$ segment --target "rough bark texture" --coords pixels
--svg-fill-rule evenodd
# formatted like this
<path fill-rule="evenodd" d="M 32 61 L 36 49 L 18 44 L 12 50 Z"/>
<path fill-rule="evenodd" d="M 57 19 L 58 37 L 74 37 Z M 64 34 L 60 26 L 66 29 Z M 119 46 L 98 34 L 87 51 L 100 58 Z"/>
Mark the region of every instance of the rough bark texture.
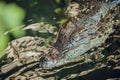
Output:
<path fill-rule="evenodd" d="M 61 32 L 56 32 L 56 29 L 50 25 L 37 24 L 26 27 L 24 30 L 32 29 L 34 31 L 38 30 L 38 28 L 43 31 L 38 31 L 41 32 L 46 32 L 48 31 L 54 36 L 58 35 L 58 38 L 54 38 L 51 43 L 53 44 L 47 46 L 47 47 L 41 45 L 46 41 L 46 39 L 39 37 L 37 33 L 36 37 L 32 36 L 28 36 L 15 40 L 11 42 L 10 43 L 8 47 L 5 51 L 7 57 L 6 57 L 1 61 L 0 66 L 0 79 L 3 80 L 119 80 L 120 78 L 120 13 L 120 0 L 113 0 L 112 2 L 105 0 L 106 1 L 90 0 L 85 1 L 83 0 L 77 0 L 70 3 L 66 11 L 66 13 L 70 15 L 70 19 L 64 24 L 60 31 Z M 35 29 L 31 27 L 36 25 L 39 27 Z M 48 28 L 44 29 L 45 25 Z"/>

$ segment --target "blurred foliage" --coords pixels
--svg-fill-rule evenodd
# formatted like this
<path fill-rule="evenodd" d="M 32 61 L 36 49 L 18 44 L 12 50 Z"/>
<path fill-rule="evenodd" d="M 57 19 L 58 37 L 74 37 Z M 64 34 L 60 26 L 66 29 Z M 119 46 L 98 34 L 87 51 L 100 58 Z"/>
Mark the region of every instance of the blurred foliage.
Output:
<path fill-rule="evenodd" d="M 67 22 L 68 18 L 63 18 L 60 20 L 56 22 L 61 26 L 66 22 Z"/>
<path fill-rule="evenodd" d="M 38 22 L 42 22 L 49 23 L 54 25 L 58 25 L 58 23 L 55 23 L 60 20 L 61 20 L 61 19 L 66 17 L 64 14 L 65 10 L 63 9 L 67 6 L 67 2 L 70 0 L 4 0 L 8 3 L 10 3 L 14 2 L 21 7 L 26 11 L 26 16 L 24 20 L 24 22 L 26 25 Z"/>
<path fill-rule="evenodd" d="M 54 11 L 55 13 L 60 14 L 62 10 L 60 9 L 62 8 L 56 8 Z"/>
<path fill-rule="evenodd" d="M 20 26 L 22 23 L 25 16 L 25 14 L 24 10 L 15 4 L 13 3 L 9 4 L 3 3 L 5 2 L 0 2 L 0 58 L 3 56 L 2 52 L 6 47 L 8 43 L 10 37 L 7 33 L 6 35 L 5 32 L 9 31 L 15 28 L 20 27 Z M 16 38 L 18 38 L 24 35 L 25 33 L 25 32 L 19 29 L 19 30 L 10 31 L 12 32 L 10 34 L 14 36 Z"/>
<path fill-rule="evenodd" d="M 67 18 L 64 14 L 65 10 L 64 10 L 67 5 L 67 3 L 71 0 L 0 0 L 5 2 L 0 2 L 0 45 L 1 43 L 0 48 L 0 58 L 3 54 L 1 52 L 4 50 L 7 45 L 9 40 L 21 37 L 27 34 L 25 32 L 21 30 L 21 27 L 22 22 L 24 22 L 24 25 L 32 24 L 33 23 L 42 22 L 51 24 L 57 26 L 59 29 L 59 25 L 61 26 L 62 24 L 66 22 L 68 17 Z M 48 37 L 48 41 L 43 45 L 48 45 L 52 39 L 49 34 Z M 25 17 L 25 13 L 26 11 L 26 15 Z M 45 36 L 43 35 L 45 34 L 41 35 L 41 36 Z M 32 34 L 31 32 L 30 34 Z"/>

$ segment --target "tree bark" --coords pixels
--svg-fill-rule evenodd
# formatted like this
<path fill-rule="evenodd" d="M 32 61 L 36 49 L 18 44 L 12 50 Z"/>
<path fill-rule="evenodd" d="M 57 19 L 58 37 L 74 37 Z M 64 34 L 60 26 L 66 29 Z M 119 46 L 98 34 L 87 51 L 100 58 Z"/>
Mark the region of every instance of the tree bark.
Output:
<path fill-rule="evenodd" d="M 2 60 L 0 64 L 0 79 L 3 80 L 116 80 L 120 79 L 120 13 L 120 0 L 113 0 L 111 3 L 109 0 L 101 1 L 95 0 L 91 1 L 81 1 L 77 0 L 75 1 L 71 1 L 66 11 L 70 15 L 70 19 L 64 24 L 60 31 L 58 35 L 58 38 L 56 42 L 53 46 L 52 49 L 56 52 L 49 55 L 43 55 L 40 59 L 40 64 L 38 60 L 33 60 L 33 58 L 28 58 L 26 63 L 23 63 L 26 61 L 22 60 L 23 61 L 12 60 L 12 58 L 7 58 L 7 57 Z M 33 40 L 39 41 L 38 37 L 34 39 L 32 37 L 28 37 Z M 78 37 L 83 39 L 81 39 L 75 38 L 78 34 L 79 36 Z M 42 60 L 46 60 L 47 57 L 47 61 L 42 63 Z M 42 68 L 38 65 L 43 64 Z M 46 48 L 46 53 L 49 49 Z M 51 45 L 50 48 L 51 50 Z M 15 52 L 14 53 L 16 56 Z"/>

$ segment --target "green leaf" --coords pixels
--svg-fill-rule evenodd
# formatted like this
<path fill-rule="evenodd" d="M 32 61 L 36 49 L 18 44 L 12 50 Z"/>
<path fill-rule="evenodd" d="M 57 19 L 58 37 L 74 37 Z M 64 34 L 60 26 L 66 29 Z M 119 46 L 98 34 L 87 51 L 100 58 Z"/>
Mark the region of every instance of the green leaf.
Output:
<path fill-rule="evenodd" d="M 62 11 L 62 9 L 60 8 L 56 8 L 54 11 L 55 13 L 60 14 Z"/>
<path fill-rule="evenodd" d="M 0 58 L 5 54 L 2 53 L 3 51 L 6 47 L 8 43 L 9 39 L 7 35 L 6 36 L 2 33 L 0 31 Z"/>
<path fill-rule="evenodd" d="M 61 19 L 60 21 L 56 22 L 61 26 L 69 19 L 66 18 Z"/>
<path fill-rule="evenodd" d="M 13 32 L 14 37 L 19 38 L 25 35 L 25 31 L 21 30 L 17 30 Z"/>
<path fill-rule="evenodd" d="M 0 3 L 0 18 L 2 18 L 4 13 L 2 12 L 4 11 L 5 3 L 1 2 Z"/>
<path fill-rule="evenodd" d="M 24 18 L 25 13 L 24 10 L 19 7 L 15 4 L 9 4 L 8 6 L 7 4 L 4 10 L 4 20 L 7 25 L 7 28 L 10 29 L 11 29 L 17 26 L 20 26 Z"/>
<path fill-rule="evenodd" d="M 61 0 L 55 0 L 56 3 L 59 4 L 61 3 Z"/>

